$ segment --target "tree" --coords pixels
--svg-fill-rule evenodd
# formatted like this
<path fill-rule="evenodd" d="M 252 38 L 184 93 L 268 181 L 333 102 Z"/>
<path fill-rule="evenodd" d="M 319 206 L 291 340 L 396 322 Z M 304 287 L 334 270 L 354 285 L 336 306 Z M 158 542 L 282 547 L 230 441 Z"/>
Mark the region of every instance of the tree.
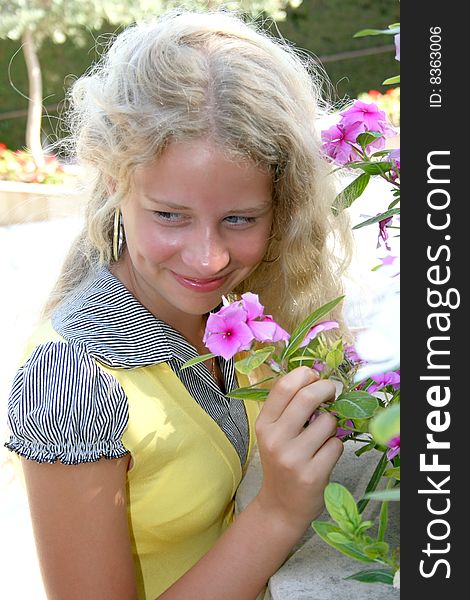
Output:
<path fill-rule="evenodd" d="M 84 39 L 85 28 L 98 29 L 106 21 L 114 25 L 127 25 L 151 15 L 157 15 L 172 7 L 180 7 L 200 9 L 213 9 L 223 6 L 230 10 L 235 9 L 254 16 L 264 13 L 278 20 L 285 18 L 285 7 L 290 6 L 299 6 L 302 0 L 240 0 L 236 1 L 216 0 L 121 0 L 117 2 L 113 0 L 0 0 L 0 12 L 2 16 L 0 23 L 0 38 L 21 39 L 28 76 L 28 114 L 26 132 L 26 144 L 38 169 L 44 165 L 44 154 L 41 137 L 42 103 L 42 82 L 41 69 L 37 52 L 45 39 L 50 39 L 57 43 L 63 43 L 67 37 L 74 36 L 75 40 Z"/>

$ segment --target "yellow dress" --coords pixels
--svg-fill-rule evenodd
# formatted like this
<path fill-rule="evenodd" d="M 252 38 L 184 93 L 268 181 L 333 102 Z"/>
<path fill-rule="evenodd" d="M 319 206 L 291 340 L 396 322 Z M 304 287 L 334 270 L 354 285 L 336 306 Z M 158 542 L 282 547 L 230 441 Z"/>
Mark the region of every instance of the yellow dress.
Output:
<path fill-rule="evenodd" d="M 108 419 L 104 411 L 123 412 L 122 425 L 107 425 L 113 442 L 89 441 L 98 452 L 86 460 L 96 460 L 103 456 L 112 458 L 131 452 L 132 466 L 128 473 L 128 517 L 140 600 L 154 600 L 198 561 L 214 544 L 234 518 L 234 496 L 248 462 L 242 463 L 236 449 L 220 426 L 193 397 L 171 367 L 165 362 L 128 368 L 110 366 L 88 356 L 85 371 L 95 370 L 107 395 L 100 405 L 96 404 L 89 427 L 93 431 L 98 427 L 96 421 Z M 14 385 L 9 407 L 9 416 L 12 435 L 7 447 L 21 455 L 34 460 L 53 462 L 58 459 L 71 464 L 82 461 L 73 454 L 48 454 L 47 441 L 37 434 L 35 399 L 25 401 L 27 381 L 40 379 L 51 359 L 43 359 L 40 367 L 34 367 L 34 353 L 41 344 L 50 354 L 62 345 L 72 352 L 71 345 L 47 321 L 31 339 L 27 354 L 33 356 Z M 259 402 L 245 401 L 244 407 L 248 424 L 248 457 L 255 443 L 254 424 L 259 411 Z M 66 419 L 67 424 L 81 414 L 76 400 L 76 406 Z M 80 362 L 81 343 L 73 351 L 73 360 Z M 60 406 L 63 398 L 56 391 L 52 404 Z M 70 432 L 60 444 L 69 445 Z M 91 394 L 85 394 L 85 403 Z"/>

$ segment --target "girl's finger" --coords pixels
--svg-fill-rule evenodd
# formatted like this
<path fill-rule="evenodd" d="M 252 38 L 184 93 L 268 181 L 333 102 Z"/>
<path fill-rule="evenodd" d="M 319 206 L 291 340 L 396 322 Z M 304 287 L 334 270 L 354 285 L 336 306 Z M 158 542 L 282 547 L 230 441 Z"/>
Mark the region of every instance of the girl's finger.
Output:
<path fill-rule="evenodd" d="M 300 434 L 304 429 L 304 425 L 308 421 L 319 406 L 334 399 L 335 391 L 335 386 L 331 381 L 325 380 L 319 380 L 299 390 L 280 416 L 277 421 L 284 429 L 284 437 L 290 439 Z"/>
<path fill-rule="evenodd" d="M 325 412 L 315 418 L 313 422 L 303 429 L 301 433 L 291 442 L 291 446 L 298 455 L 313 457 L 325 443 L 330 438 L 336 436 L 337 426 L 337 421 L 335 416 Z"/>
<path fill-rule="evenodd" d="M 312 478 L 315 482 L 320 477 L 326 479 L 321 483 L 325 486 L 328 481 L 329 477 L 338 460 L 342 454 L 344 449 L 343 442 L 335 437 L 330 437 L 318 450 L 313 457 L 308 463 L 305 468 L 306 469 L 305 476 Z"/>
<path fill-rule="evenodd" d="M 264 404 L 257 421 L 267 424 L 276 422 L 297 393 L 301 389 L 319 379 L 318 373 L 307 367 L 299 367 L 290 372 L 278 380 L 274 385 L 267 399 Z"/>

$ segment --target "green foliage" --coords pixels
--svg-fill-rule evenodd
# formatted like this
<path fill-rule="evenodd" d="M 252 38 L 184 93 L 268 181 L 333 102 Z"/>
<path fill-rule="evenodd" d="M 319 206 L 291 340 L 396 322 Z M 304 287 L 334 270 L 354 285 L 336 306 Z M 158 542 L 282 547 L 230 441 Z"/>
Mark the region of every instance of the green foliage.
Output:
<path fill-rule="evenodd" d="M 212 353 L 206 353 L 208 354 L 199 355 L 185 362 L 185 363 L 181 368 L 182 370 L 189 367 L 205 361 L 215 357 L 216 355 Z"/>
<path fill-rule="evenodd" d="M 294 330 L 281 356 L 281 360 L 290 356 L 297 350 L 304 339 L 306 334 L 311 328 L 317 322 L 343 300 L 344 296 L 341 296 L 327 303 L 312 313 L 298 326 Z"/>
<path fill-rule="evenodd" d="M 332 410 L 338 413 L 342 417 L 350 419 L 369 419 L 374 413 L 378 406 L 378 401 L 376 397 L 362 390 L 354 390 L 343 393 L 339 396 L 331 407 Z"/>
<path fill-rule="evenodd" d="M 335 482 L 330 482 L 325 489 L 324 497 L 327 510 L 331 518 L 335 521 L 336 525 L 323 521 L 316 520 L 312 524 L 313 529 L 327 543 L 347 556 L 366 563 L 376 563 L 389 567 L 384 569 L 369 569 L 355 574 L 347 578 L 370 583 L 377 582 L 393 584 L 393 574 L 396 569 L 395 559 L 388 543 L 383 540 L 383 527 L 375 539 L 367 532 L 372 526 L 371 522 L 362 518 L 361 512 L 352 495 L 344 486 Z"/>
<path fill-rule="evenodd" d="M 65 17 L 56 18 L 56 13 L 48 12 L 47 30 L 59 32 L 53 37 L 60 42 L 65 34 L 68 38 L 60 46 L 46 36 L 39 49 L 39 57 L 43 70 L 43 104 L 52 106 L 62 102 L 69 84 L 84 72 L 99 57 L 100 48 L 118 27 L 119 23 L 125 22 L 123 11 L 136 11 L 136 6 L 146 4 L 155 15 L 162 5 L 170 5 L 170 1 L 148 0 L 115 2 L 115 0 L 54 0 L 54 6 L 61 6 Z M 367 2 L 352 0 L 307 0 L 295 8 L 299 1 L 263 0 L 241 0 L 234 3 L 226 2 L 227 5 L 238 4 L 243 11 L 259 14 L 264 7 L 264 15 L 270 15 L 274 19 L 282 18 L 286 12 L 286 19 L 273 25 L 267 21 L 265 25 L 274 35 L 277 28 L 286 39 L 311 54 L 324 56 L 378 45 L 380 37 L 351 40 L 354 33 L 372 22 L 385 26 L 398 18 L 398 9 L 392 1 L 376 0 Z M 396 64 L 390 53 L 346 59 L 325 63 L 325 69 L 336 89 L 335 96 L 355 96 L 376 86 L 385 73 L 393 72 Z M 0 41 L 0 114 L 27 108 L 28 84 L 20 42 L 9 37 Z M 0 140 L 12 148 L 20 148 L 24 143 L 26 116 L 0 120 Z M 26 3 L 21 0 L 0 0 L 0 38 L 5 36 L 8 29 L 13 36 L 16 27 L 26 19 L 18 17 L 18 6 Z M 52 109 L 43 121 L 43 142 L 62 137 L 60 115 Z M 197 2 L 173 2 L 174 5 L 189 6 L 210 4 L 201 0 Z M 91 18 L 91 9 L 96 15 L 99 5 L 104 10 L 103 18 Z M 34 0 L 28 6 L 44 6 L 44 1 Z M 67 23 L 75 23 L 71 29 L 63 27 Z M 391 39 L 385 39 L 379 43 L 388 43 Z"/>
<path fill-rule="evenodd" d="M 354 52 L 354 57 L 342 57 L 338 60 L 322 62 L 333 88 L 327 90 L 332 96 L 333 101 L 346 97 L 353 98 L 371 89 L 386 91 L 386 87 L 379 84 L 383 79 L 383 74 L 393 73 L 396 69 L 396 62 L 391 51 L 375 54 L 360 56 L 359 52 L 372 47 L 387 46 L 393 43 L 393 38 L 386 36 L 354 38 L 355 33 L 373 23 L 387 30 L 390 23 L 399 22 L 400 4 L 389 0 L 309 0 L 303 2 L 297 10 L 288 9 L 286 20 L 278 24 L 279 31 L 288 40 L 309 53 L 321 58 L 343 53 Z"/>
<path fill-rule="evenodd" d="M 369 499 L 383 501 L 400 501 L 400 492 L 399 488 L 394 488 L 392 489 L 380 490 L 368 493 L 364 495 L 364 498 Z"/>
<path fill-rule="evenodd" d="M 246 358 L 236 362 L 235 367 L 237 371 L 243 374 L 248 374 L 254 369 L 258 367 L 266 361 L 272 354 L 275 349 L 274 346 L 267 346 L 255 351 Z"/>
<path fill-rule="evenodd" d="M 269 389 L 250 387 L 252 388 L 238 388 L 227 393 L 226 395 L 231 398 L 245 400 L 251 400 L 262 401 L 266 400 L 269 394 Z"/>
<path fill-rule="evenodd" d="M 367 569 L 345 578 L 346 579 L 351 579 L 359 581 L 365 583 L 382 583 L 392 585 L 394 576 L 392 569 Z"/>
<path fill-rule="evenodd" d="M 400 215 L 400 209 L 396 209 L 392 208 L 392 209 L 386 211 L 368 219 L 354 226 L 352 229 L 358 229 L 378 222 L 394 215 Z"/>
<path fill-rule="evenodd" d="M 337 214 L 342 210 L 350 207 L 357 198 L 360 197 L 365 190 L 370 180 L 370 175 L 367 173 L 363 173 L 356 178 L 341 191 L 336 198 L 332 207 L 333 214 Z"/>
<path fill-rule="evenodd" d="M 375 440 L 380 444 L 384 444 L 391 439 L 400 434 L 400 404 L 395 404 L 380 412 L 370 421 L 370 430 Z"/>

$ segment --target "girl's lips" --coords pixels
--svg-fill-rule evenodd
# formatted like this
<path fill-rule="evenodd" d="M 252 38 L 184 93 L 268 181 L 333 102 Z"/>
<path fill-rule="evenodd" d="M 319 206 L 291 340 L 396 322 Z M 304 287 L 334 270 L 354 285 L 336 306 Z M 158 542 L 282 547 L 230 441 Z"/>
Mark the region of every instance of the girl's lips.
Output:
<path fill-rule="evenodd" d="M 173 275 L 177 281 L 179 283 L 183 286 L 194 291 L 207 292 L 213 291 L 219 288 L 226 282 L 227 276 L 211 279 L 196 279 L 185 277 L 176 273 L 172 272 Z"/>

